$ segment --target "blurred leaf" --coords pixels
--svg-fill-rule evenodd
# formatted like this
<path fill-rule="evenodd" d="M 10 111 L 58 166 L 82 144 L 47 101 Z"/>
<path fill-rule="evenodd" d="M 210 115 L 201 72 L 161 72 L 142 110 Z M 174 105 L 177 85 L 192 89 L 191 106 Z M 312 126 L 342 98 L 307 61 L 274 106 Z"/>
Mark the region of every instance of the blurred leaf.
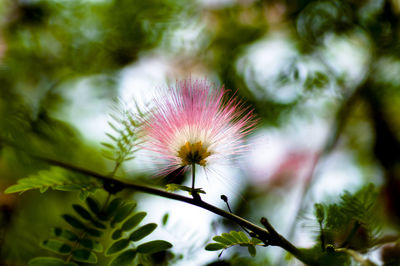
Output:
<path fill-rule="evenodd" d="M 88 235 L 95 237 L 101 237 L 103 234 L 103 232 L 93 228 L 86 228 L 85 231 Z"/>
<path fill-rule="evenodd" d="M 112 234 L 112 239 L 115 240 L 116 240 L 122 237 L 122 235 L 123 231 L 120 229 L 116 229 Z"/>
<path fill-rule="evenodd" d="M 64 214 L 63 216 L 62 214 L 63 219 L 69 224 L 77 229 L 84 230 L 86 229 L 86 226 L 78 219 L 73 216 L 68 214 Z"/>
<path fill-rule="evenodd" d="M 103 251 L 103 247 L 101 243 L 95 240 L 86 238 L 84 239 L 82 239 L 79 241 L 80 245 L 84 247 L 97 252 L 101 252 Z"/>
<path fill-rule="evenodd" d="M 213 251 L 220 250 L 225 248 L 225 245 L 220 243 L 209 243 L 211 244 L 207 244 L 205 248 L 205 250 L 209 251 Z"/>
<path fill-rule="evenodd" d="M 150 254 L 162 251 L 168 249 L 172 247 L 172 244 L 166 241 L 162 240 L 155 240 L 153 241 L 152 241 L 145 243 L 142 244 L 137 247 L 137 252 L 140 253 L 145 253 Z"/>
<path fill-rule="evenodd" d="M 132 265 L 133 261 L 135 258 L 136 254 L 136 250 L 135 249 L 131 249 L 123 252 L 116 257 L 111 261 L 109 265 L 112 266 L 125 266 Z"/>
<path fill-rule="evenodd" d="M 247 235 L 243 232 L 241 231 L 238 232 L 240 238 L 242 242 L 251 242 Z"/>
<path fill-rule="evenodd" d="M 111 217 L 116 214 L 115 213 L 117 210 L 119 206 L 121 206 L 123 200 L 120 198 L 116 198 L 111 201 L 106 210 L 106 213 L 108 217 Z"/>
<path fill-rule="evenodd" d="M 248 251 L 250 255 L 254 257 L 256 254 L 256 250 L 255 246 L 251 245 L 248 246 Z"/>
<path fill-rule="evenodd" d="M 119 207 L 115 214 L 114 218 L 112 222 L 114 225 L 114 223 L 118 223 L 122 221 L 133 211 L 136 206 L 136 203 L 128 203 L 124 205 L 120 207 Z"/>
<path fill-rule="evenodd" d="M 71 252 L 72 248 L 71 246 L 65 243 L 58 240 L 57 240 L 49 239 L 51 240 L 46 240 L 42 242 L 41 247 L 59 254 L 67 254 Z"/>
<path fill-rule="evenodd" d="M 167 223 L 169 218 L 169 213 L 166 213 L 162 218 L 162 224 L 164 227 Z"/>
<path fill-rule="evenodd" d="M 110 247 L 106 252 L 106 256 L 107 254 L 108 256 L 121 251 L 126 248 L 129 244 L 130 243 L 130 239 L 122 239 L 113 243 Z"/>
<path fill-rule="evenodd" d="M 225 238 L 221 236 L 214 236 L 213 239 L 215 241 L 221 243 L 225 245 L 231 245 L 235 243 L 231 241 L 230 240 Z"/>
<path fill-rule="evenodd" d="M 81 206 L 77 204 L 73 204 L 72 206 L 75 211 L 83 218 L 90 221 L 92 218 L 92 217 L 88 211 L 84 208 Z"/>
<path fill-rule="evenodd" d="M 238 241 L 234 236 L 229 233 L 222 233 L 221 236 L 226 239 L 230 241 L 232 242 L 230 243 L 237 243 Z"/>
<path fill-rule="evenodd" d="M 93 197 L 89 197 L 86 199 L 86 203 L 90 210 L 97 216 L 99 216 L 100 212 L 100 206 L 96 199 L 92 198 Z"/>
<path fill-rule="evenodd" d="M 80 262 L 88 263 L 92 264 L 97 263 L 97 257 L 94 253 L 89 250 L 85 249 L 76 249 L 72 251 L 72 256 L 73 260 Z"/>
<path fill-rule="evenodd" d="M 52 235 L 56 237 L 59 237 L 66 240 L 72 241 L 76 241 L 78 238 L 78 236 L 74 233 L 73 232 L 66 229 L 61 228 L 57 227 L 52 229 Z"/>
<path fill-rule="evenodd" d="M 8 195 L 9 193 L 24 192 L 28 190 L 35 189 L 39 189 L 41 193 L 45 192 L 49 188 L 53 188 L 54 190 L 69 191 L 77 191 L 81 190 L 86 191 L 96 189 L 102 187 L 102 182 L 94 178 L 83 175 L 78 175 L 58 167 L 51 167 L 50 170 L 41 170 L 38 174 L 25 178 L 19 179 L 17 184 L 9 187 L 5 191 Z"/>

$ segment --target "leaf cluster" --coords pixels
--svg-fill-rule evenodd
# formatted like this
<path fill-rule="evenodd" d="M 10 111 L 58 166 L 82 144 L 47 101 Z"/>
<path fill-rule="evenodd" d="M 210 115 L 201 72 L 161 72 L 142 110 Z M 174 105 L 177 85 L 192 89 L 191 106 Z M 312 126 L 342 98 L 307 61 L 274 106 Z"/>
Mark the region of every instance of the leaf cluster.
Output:
<path fill-rule="evenodd" d="M 228 233 L 222 233 L 221 235 L 212 237 L 215 243 L 210 243 L 206 245 L 205 249 L 209 251 L 225 250 L 228 248 L 238 245 L 247 247 L 248 251 L 251 256 L 256 256 L 256 251 L 255 246 L 263 246 L 262 241 L 254 237 L 250 239 L 248 237 L 244 232 L 240 231 L 232 231 Z M 220 255 L 221 257 L 222 251 Z"/>
<path fill-rule="evenodd" d="M 338 203 L 328 205 L 316 204 L 316 217 L 318 221 L 323 229 L 321 233 L 326 241 L 326 244 L 331 244 L 337 247 L 347 247 L 356 250 L 363 251 L 373 246 L 374 240 L 379 232 L 380 225 L 377 210 L 377 192 L 373 185 L 369 185 L 364 187 L 353 195 L 346 191 L 341 197 Z"/>
<path fill-rule="evenodd" d="M 42 194 L 50 188 L 55 190 L 66 191 L 81 191 L 80 195 L 81 199 L 85 199 L 89 194 L 99 188 L 103 185 L 101 181 L 95 178 L 88 176 L 69 171 L 59 167 L 52 167 L 48 170 L 43 170 L 34 175 L 24 178 L 18 180 L 18 183 L 9 187 L 5 191 L 5 193 L 14 193 L 18 192 L 22 193 L 29 190 L 35 189 L 39 189 Z"/>
<path fill-rule="evenodd" d="M 41 247 L 61 256 L 59 257 L 38 257 L 31 260 L 28 265 L 67 265 L 71 266 L 83 263 L 94 264 L 98 262 L 98 258 L 96 253 L 103 253 L 107 256 L 113 256 L 109 265 L 131 265 L 138 254 L 151 254 L 168 249 L 173 246 L 168 242 L 161 240 L 156 240 L 143 243 L 135 247 L 132 243 L 141 240 L 152 233 L 156 229 L 157 224 L 151 223 L 138 227 L 141 222 L 146 215 L 146 212 L 134 212 L 137 203 L 132 201 L 127 202 L 117 197 L 102 207 L 94 197 L 87 197 L 85 201 L 86 205 L 77 204 L 73 204 L 74 214 L 63 214 L 62 217 L 73 229 L 57 227 L 52 230 L 52 234 L 53 238 L 45 240 L 41 243 Z M 112 229 L 112 239 L 115 240 L 105 251 L 100 240 Z"/>
<path fill-rule="evenodd" d="M 131 160 L 135 158 L 133 154 L 137 149 L 137 144 L 139 144 L 139 140 L 137 132 L 137 127 L 138 129 L 140 123 L 137 118 L 139 116 L 137 115 L 143 116 L 143 114 L 136 105 L 136 109 L 138 110 L 138 115 L 132 114 L 132 111 L 127 108 L 121 103 L 116 103 L 114 108 L 114 112 L 110 115 L 111 119 L 108 123 L 112 130 L 112 133 L 106 133 L 109 140 L 108 142 L 102 142 L 101 144 L 103 147 L 102 152 L 104 157 L 110 160 L 115 161 L 117 166 L 121 165 L 123 162 Z"/>

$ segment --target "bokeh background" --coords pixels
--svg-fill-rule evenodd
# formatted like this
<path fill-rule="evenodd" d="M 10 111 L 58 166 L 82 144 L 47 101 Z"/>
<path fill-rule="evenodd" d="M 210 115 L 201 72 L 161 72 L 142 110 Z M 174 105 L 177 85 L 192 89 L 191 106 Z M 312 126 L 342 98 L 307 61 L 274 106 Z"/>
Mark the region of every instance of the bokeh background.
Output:
<path fill-rule="evenodd" d="M 158 90 L 174 85 L 176 80 L 184 78 L 207 78 L 218 87 L 223 85 L 254 109 L 260 121 L 259 126 L 247 139 L 249 147 L 245 155 L 234 160 L 234 167 L 223 165 L 205 173 L 199 173 L 199 185 L 208 192 L 204 199 L 226 209 L 218 195 L 226 194 L 234 212 L 256 222 L 263 216 L 267 216 L 279 232 L 299 246 L 311 247 L 319 227 L 312 215 L 312 205 L 317 202 L 334 202 L 344 190 L 355 191 L 367 183 L 374 183 L 380 189 L 380 205 L 385 214 L 383 231 L 399 233 L 400 210 L 400 0 L 330 0 L 320 1 L 298 0 L 202 0 L 196 1 L 174 0 L 64 0 L 0 0 L 0 136 L 11 138 L 25 149 L 76 165 L 108 174 L 114 165 L 102 156 L 100 143 L 110 129 L 107 122 L 116 100 L 146 108 Z M 21 195 L 3 194 L 4 190 L 19 179 L 49 167 L 46 163 L 33 159 L 22 152 L 1 144 L 0 165 L 0 265 L 25 265 L 30 258 L 47 253 L 37 243 L 48 236 L 50 227 L 63 223 L 58 214 L 71 210 L 70 204 L 79 200 L 74 193 L 49 191 L 43 194 L 32 190 Z M 152 196 L 132 193 L 139 202 L 138 208 L 148 211 L 148 221 L 159 223 L 165 214 L 169 214 L 169 222 L 157 231 L 158 237 L 174 243 L 172 265 L 205 265 L 217 261 L 218 253 L 205 251 L 204 246 L 218 233 L 238 229 L 235 225 L 195 207 Z M 294 259 L 287 261 L 283 252 L 277 248 L 258 249 L 257 257 L 251 258 L 238 248 L 224 252 L 218 263 L 239 262 L 243 265 L 274 265 L 299 264 Z M 134 180 L 151 180 L 156 170 L 140 151 L 136 159 L 125 164 L 117 175 Z M 378 250 L 366 255 L 378 264 L 382 258 Z M 100 259 L 99 265 L 106 262 L 106 258 Z"/>

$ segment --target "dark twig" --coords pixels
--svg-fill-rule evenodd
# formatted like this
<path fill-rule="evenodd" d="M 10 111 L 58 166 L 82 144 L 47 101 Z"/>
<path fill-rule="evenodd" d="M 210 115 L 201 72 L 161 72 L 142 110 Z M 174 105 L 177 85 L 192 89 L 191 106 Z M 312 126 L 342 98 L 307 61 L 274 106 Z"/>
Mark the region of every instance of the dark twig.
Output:
<path fill-rule="evenodd" d="M 233 213 L 229 205 L 227 196 L 225 195 L 221 195 L 221 199 L 225 202 L 230 213 Z M 239 225 L 244 231 L 252 237 L 254 237 L 254 233 L 253 233 L 249 231 L 244 227 L 240 225 Z"/>

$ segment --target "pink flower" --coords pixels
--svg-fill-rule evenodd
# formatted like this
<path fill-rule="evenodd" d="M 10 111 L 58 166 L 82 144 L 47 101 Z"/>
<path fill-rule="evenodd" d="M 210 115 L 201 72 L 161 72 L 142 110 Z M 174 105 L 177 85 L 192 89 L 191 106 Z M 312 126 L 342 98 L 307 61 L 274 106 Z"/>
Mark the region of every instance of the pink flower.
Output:
<path fill-rule="evenodd" d="M 224 162 L 230 159 L 232 155 L 241 154 L 246 147 L 242 138 L 252 130 L 256 122 L 254 118 L 253 111 L 243 107 L 242 103 L 233 98 L 224 101 L 225 94 L 224 89 L 217 90 L 206 80 L 188 80 L 177 81 L 176 87 L 168 89 L 166 95 L 155 100 L 155 110 L 144 122 L 144 132 L 145 149 L 153 151 L 160 160 L 162 167 L 161 174 L 167 174 L 179 168 L 197 164 L 204 167 L 217 161 Z"/>

